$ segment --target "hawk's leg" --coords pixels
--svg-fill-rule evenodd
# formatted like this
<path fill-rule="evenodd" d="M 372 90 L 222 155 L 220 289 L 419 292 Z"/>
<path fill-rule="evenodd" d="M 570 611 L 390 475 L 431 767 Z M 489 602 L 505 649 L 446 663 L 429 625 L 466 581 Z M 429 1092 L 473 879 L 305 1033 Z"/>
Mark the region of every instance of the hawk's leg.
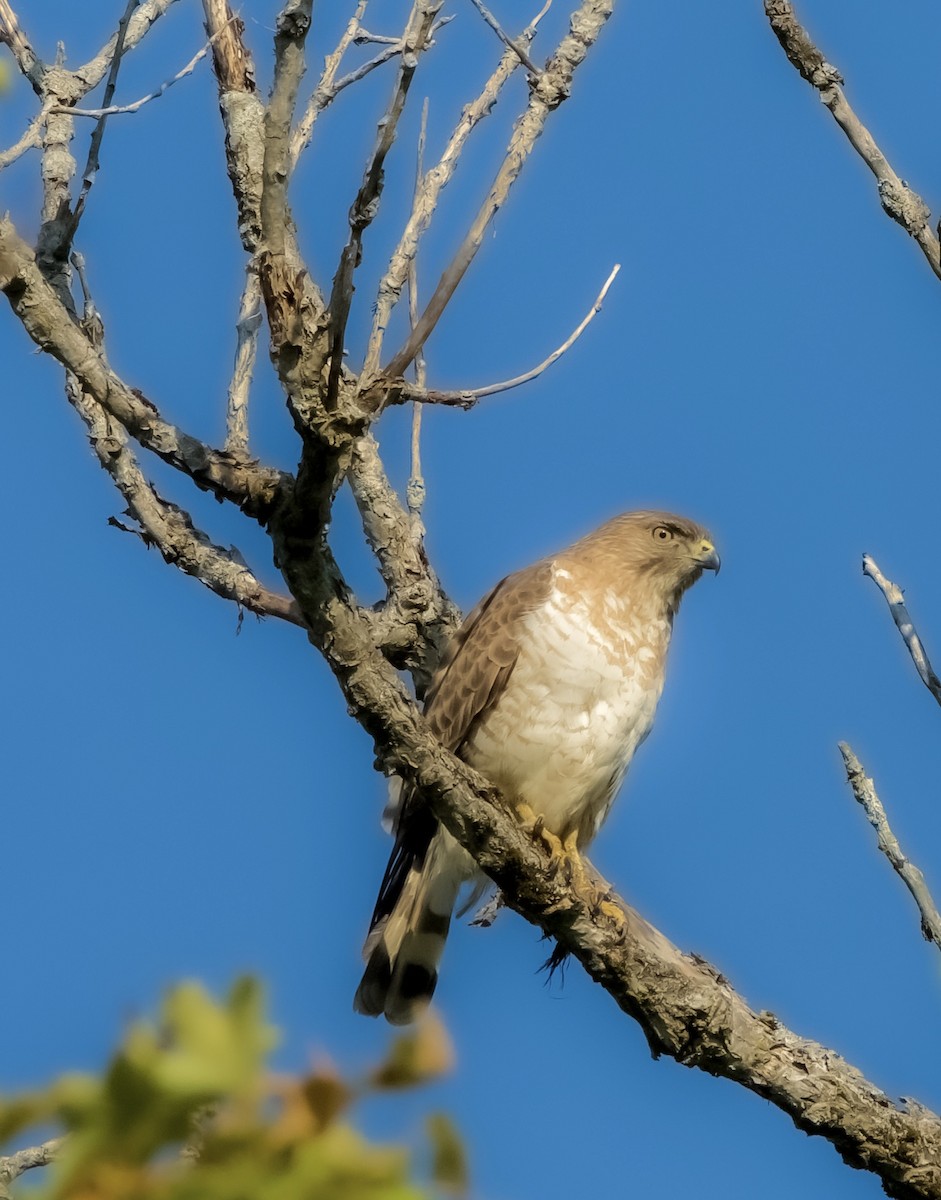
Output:
<path fill-rule="evenodd" d="M 600 887 L 589 877 L 577 846 L 577 830 L 573 830 L 564 841 L 545 827 L 543 817 L 535 813 L 530 806 L 523 803 L 516 806 L 516 812 L 522 826 L 533 838 L 543 841 L 549 850 L 551 870 L 555 873 L 564 870 L 566 882 L 587 901 L 592 914 L 601 913 L 619 925 L 623 924 L 624 918 L 621 908 L 611 900 L 611 893 L 607 887 Z"/>

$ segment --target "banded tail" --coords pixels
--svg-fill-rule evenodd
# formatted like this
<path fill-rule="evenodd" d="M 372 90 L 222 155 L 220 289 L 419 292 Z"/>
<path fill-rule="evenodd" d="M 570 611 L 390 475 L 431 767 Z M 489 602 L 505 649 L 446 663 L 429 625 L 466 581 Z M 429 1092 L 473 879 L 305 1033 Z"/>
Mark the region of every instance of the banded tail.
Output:
<path fill-rule="evenodd" d="M 460 887 L 467 875 L 455 862 L 444 842 L 447 835 L 439 830 L 422 862 L 401 863 L 397 872 L 394 852 L 364 948 L 366 968 L 354 998 L 354 1010 L 368 1016 L 384 1015 L 392 1025 L 404 1025 L 415 1021 L 428 1006 L 436 986 L 440 961 Z"/>

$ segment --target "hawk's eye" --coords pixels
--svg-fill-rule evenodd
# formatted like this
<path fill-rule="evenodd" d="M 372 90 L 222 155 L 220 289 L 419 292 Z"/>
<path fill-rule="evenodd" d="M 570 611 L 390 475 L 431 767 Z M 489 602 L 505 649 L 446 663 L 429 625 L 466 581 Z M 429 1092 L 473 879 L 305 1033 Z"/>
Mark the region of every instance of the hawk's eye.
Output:
<path fill-rule="evenodd" d="M 653 537 L 657 540 L 664 543 L 672 540 L 674 536 L 673 531 L 666 527 L 661 525 L 654 528 L 653 533 Z"/>

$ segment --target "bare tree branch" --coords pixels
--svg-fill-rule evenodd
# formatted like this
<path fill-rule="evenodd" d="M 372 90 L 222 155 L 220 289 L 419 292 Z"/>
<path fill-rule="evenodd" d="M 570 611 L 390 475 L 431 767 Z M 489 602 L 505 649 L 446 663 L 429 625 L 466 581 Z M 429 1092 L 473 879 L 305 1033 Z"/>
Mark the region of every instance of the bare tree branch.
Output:
<path fill-rule="evenodd" d="M 49 1165 L 55 1158 L 65 1141 L 65 1137 L 58 1137 L 43 1144 L 21 1150 L 11 1155 L 0 1158 L 0 1199 L 5 1200 L 11 1196 L 7 1186 L 29 1170 Z"/>
<path fill-rule="evenodd" d="M 135 101 L 124 105 L 112 105 L 95 109 L 86 109 L 74 107 L 67 110 L 74 116 L 102 119 L 110 116 L 135 113 L 148 103 L 160 97 L 175 84 L 192 73 L 196 67 L 210 52 L 211 46 L 208 42 L 194 55 L 184 67 L 173 76 L 165 81 L 155 90 Z"/>
<path fill-rule="evenodd" d="M 481 245 L 487 227 L 506 199 L 544 127 L 549 115 L 569 96 L 575 72 L 596 40 L 613 9 L 613 0 L 584 0 L 571 16 L 569 32 L 537 80 L 533 81 L 527 109 L 516 124 L 505 158 L 485 200 L 454 258 L 442 275 L 426 308 L 402 349 L 396 353 L 382 371 L 389 380 L 400 377 L 432 332 Z"/>
<path fill-rule="evenodd" d="M 280 490 L 290 484 L 290 477 L 276 470 L 254 464 L 237 463 L 224 453 L 213 449 L 163 420 L 155 407 L 138 392 L 128 386 L 112 370 L 79 327 L 38 268 L 32 250 L 18 236 L 10 220 L 0 221 L 0 287 L 32 340 L 79 378 L 82 387 L 144 447 L 193 478 L 197 485 L 237 504 L 250 514 L 260 519 L 274 502 Z"/>
<path fill-rule="evenodd" d="M 361 29 L 348 37 L 349 30 L 358 19 L 365 7 L 365 0 L 360 0 L 360 4 L 334 53 L 327 58 L 324 71 L 299 123 L 292 134 L 291 149 L 292 161 L 296 164 L 300 155 L 309 143 L 315 122 L 319 116 L 336 98 L 345 89 L 359 82 L 376 69 L 402 53 L 405 46 L 402 38 L 364 35 Z M 351 41 L 356 45 L 372 42 L 385 44 L 386 48 L 372 58 L 339 79 L 335 77 L 340 62 Z M 432 45 L 435 33 L 455 18 L 451 15 L 443 18 L 432 24 L 427 45 Z"/>
<path fill-rule="evenodd" d="M 620 269 L 620 265 L 616 264 L 584 319 L 563 343 L 538 365 L 525 373 L 505 381 L 473 389 L 447 390 L 424 389 L 417 385 L 404 384 L 400 389 L 391 389 L 388 399 L 389 403 L 402 403 L 410 400 L 422 403 L 434 403 L 469 408 L 481 398 L 509 390 L 533 380 L 540 375 L 569 349 L 600 310 L 606 295 Z"/>
<path fill-rule="evenodd" d="M 903 590 L 884 576 L 873 558 L 867 554 L 863 556 L 863 574 L 873 579 L 885 598 L 894 621 L 908 649 L 920 677 L 937 702 L 941 705 L 941 681 L 933 669 L 904 602 Z"/>
<path fill-rule="evenodd" d="M 844 82 L 839 70 L 826 60 L 799 22 L 790 0 L 765 0 L 764 7 L 772 28 L 790 62 L 816 90 L 856 151 L 876 177 L 880 201 L 884 211 L 916 240 L 936 276 L 941 277 L 941 244 L 929 224 L 931 214 L 927 205 L 893 169 L 868 130 L 860 121 L 847 101 L 840 85 Z"/>
<path fill-rule="evenodd" d="M 423 493 L 418 446 L 421 407 L 414 406 L 411 442 L 411 474 L 407 491 L 409 511 L 404 510 L 384 471 L 376 440 L 370 433 L 357 442 L 347 476 L 362 518 L 364 531 L 376 558 L 388 592 L 382 616 L 397 619 L 402 629 L 413 631 L 413 637 L 393 659 L 411 671 L 419 697 L 425 693 L 446 644 L 460 623 L 460 614 L 445 593 L 429 563 L 424 547 L 419 495 Z M 428 103 L 424 100 L 417 153 L 416 190 L 422 185 Z M 410 260 L 409 291 L 410 312 L 418 302 L 414 254 Z M 382 639 L 388 657 L 394 656 L 392 639 L 387 635 Z M 423 382 L 423 359 L 416 358 L 416 371 Z"/>
<path fill-rule="evenodd" d="M 905 855 L 889 824 L 884 808 L 875 790 L 872 778 L 866 776 L 863 767 L 848 744 L 841 741 L 839 748 L 843 758 L 848 780 L 856 799 L 865 811 L 869 822 L 877 830 L 879 850 L 885 855 L 912 895 L 920 913 L 922 933 L 926 940 L 932 941 L 941 951 L 941 918 L 921 871 Z"/>
<path fill-rule="evenodd" d="M 418 243 L 430 224 L 442 190 L 452 178 L 469 135 L 493 109 L 505 83 L 519 66 L 518 54 L 507 50 L 475 100 L 464 108 L 461 117 L 438 163 L 425 176 L 413 199 L 412 212 L 379 286 L 372 328 L 361 376 L 361 386 L 368 385 L 378 370 L 384 336 L 390 316 L 408 276 L 409 266 L 417 251 Z M 545 6 L 522 34 L 520 40 L 530 44 L 535 35 L 537 24 L 545 11 Z"/>
<path fill-rule="evenodd" d="M 398 124 L 419 59 L 428 42 L 431 28 L 444 0 L 415 0 L 403 40 L 403 48 L 397 78 L 389 104 L 379 124 L 377 140 L 369 159 L 361 186 L 349 213 L 350 236 L 340 258 L 329 303 L 330 321 L 330 362 L 326 402 L 328 411 L 335 406 L 343 360 L 346 328 L 353 296 L 353 275 L 361 260 L 363 234 L 376 214 L 383 187 L 383 170 L 385 159 L 395 139 Z"/>
<path fill-rule="evenodd" d="M 290 154 L 292 165 L 296 165 L 298 158 L 309 142 L 315 122 L 321 111 L 330 104 L 340 89 L 335 86 L 336 74 L 349 45 L 355 41 L 360 31 L 360 24 L 369 0 L 359 0 L 356 9 L 347 25 L 335 50 L 326 59 L 320 79 L 291 137 Z M 401 44 L 398 39 L 393 39 L 393 48 L 382 58 L 383 62 L 400 52 Z M 367 65 L 370 69 L 381 64 L 378 59 Z"/>
<path fill-rule="evenodd" d="M 47 100 L 36 115 L 29 123 L 20 140 L 6 151 L 0 153 L 0 170 L 10 165 L 28 150 L 40 146 L 42 141 L 42 128 L 52 104 Z"/>
<path fill-rule="evenodd" d="M 67 373 L 66 394 L 85 424 L 93 450 L 128 505 L 126 513 L 138 526 L 132 529 L 113 517 L 109 522 L 122 530 L 138 534 L 147 546 L 155 545 L 165 560 L 198 580 L 218 595 L 262 616 L 277 616 L 300 626 L 304 624 L 297 606 L 292 599 L 272 592 L 260 583 L 235 547 L 227 551 L 213 543 L 203 531 L 197 528 L 186 511 L 159 496 L 153 486 L 145 477 L 128 445 L 125 428 L 106 412 L 94 397 L 85 392 L 75 374 Z M 72 260 L 79 277 L 84 296 L 82 327 L 97 350 L 103 351 L 104 325 L 91 297 L 81 254 L 73 254 Z"/>
<path fill-rule="evenodd" d="M 252 57 L 243 39 L 244 26 L 231 10 L 226 0 L 203 0 L 205 24 L 213 50 L 214 69 L 218 83 L 220 110 L 226 135 L 225 142 L 227 169 L 238 209 L 240 238 L 247 252 L 255 253 L 261 237 L 260 207 L 263 179 L 265 108 L 257 93 Z"/>
<path fill-rule="evenodd" d="M 485 21 L 504 44 L 515 54 L 533 77 L 539 77 L 540 71 L 529 56 L 524 45 L 513 41 L 505 32 L 488 8 L 479 0 L 471 0 Z M 549 8 L 551 0 L 547 2 L 539 17 Z"/>
<path fill-rule="evenodd" d="M 369 433 L 356 442 L 349 467 L 349 480 L 363 523 L 365 533 L 389 592 L 387 603 L 400 623 L 413 625 L 421 636 L 402 650 L 406 653 L 398 662 L 412 670 L 420 695 L 428 684 L 445 645 L 460 624 L 461 614 L 445 594 L 429 562 L 421 539 L 415 537 L 409 518 L 384 472 L 375 438 Z"/>
<path fill-rule="evenodd" d="M 413 540 L 420 544 L 424 536 L 424 528 L 421 515 L 426 495 L 425 486 L 421 465 L 420 443 L 423 408 L 415 402 L 412 406 L 410 440 L 410 469 L 406 489 L 406 501 L 409 513 Z M 412 208 L 413 214 L 424 177 L 424 155 L 427 132 L 428 102 L 427 96 L 423 104 L 416 158 L 416 174 Z M 417 248 L 416 253 L 412 254 L 408 263 L 408 305 L 410 328 L 414 328 L 419 313 L 418 300 Z M 414 361 L 415 382 L 418 388 L 425 388 L 427 384 L 427 363 L 420 351 Z"/>
<path fill-rule="evenodd" d="M 96 125 L 91 136 L 86 166 L 82 176 L 81 189 L 70 220 L 62 223 L 64 228 L 64 244 L 60 251 L 65 249 L 72 241 L 82 217 L 89 193 L 99 169 L 99 155 L 108 117 L 104 114 Z M 113 99 L 121 62 L 123 56 L 128 25 L 134 11 L 138 6 L 138 0 L 129 0 L 119 25 L 104 95 L 103 109 L 107 111 Z"/>
<path fill-rule="evenodd" d="M 90 442 L 101 464 L 109 473 L 128 506 L 127 514 L 140 528 L 130 528 L 112 518 L 112 523 L 129 532 L 138 532 L 147 546 L 155 545 L 165 561 L 196 579 L 214 593 L 258 615 L 277 617 L 304 628 L 298 607 L 291 597 L 274 593 L 260 582 L 235 547 L 226 550 L 213 543 L 205 533 L 195 526 L 189 514 L 179 506 L 162 498 L 144 476 L 133 454 L 126 445 L 123 429 L 92 398 L 85 394 L 72 375 L 68 389 L 71 401 L 88 428 Z"/>
<path fill-rule="evenodd" d="M 271 97 L 265 116 L 264 183 L 261 199 L 262 230 L 270 254 L 280 257 L 284 255 L 288 223 L 287 189 L 290 176 L 290 133 L 300 81 L 305 71 L 304 45 L 310 25 L 312 0 L 288 0 L 278 17 L 275 41 L 275 74 Z"/>
<path fill-rule="evenodd" d="M 42 97 L 44 77 L 47 69 L 45 64 L 38 58 L 19 24 L 17 16 L 7 0 L 0 0 L 0 44 L 6 44 L 10 49 L 22 74 L 30 83 L 37 95 Z"/>
<path fill-rule="evenodd" d="M 123 37 L 123 54 L 133 50 L 145 37 L 154 23 L 165 14 L 176 0 L 145 0 L 138 5 L 125 29 Z M 114 58 L 121 32 L 120 26 L 117 31 L 101 49 L 95 57 L 72 73 L 80 85 L 80 95 L 85 95 L 99 84 L 108 72 Z"/>
<path fill-rule="evenodd" d="M 246 280 L 241 299 L 237 327 L 237 346 L 233 373 L 228 392 L 227 423 L 225 451 L 237 458 L 244 459 L 249 456 L 248 426 L 248 401 L 256 356 L 258 336 L 262 321 L 261 296 L 257 273 L 250 267 L 246 275 Z"/>

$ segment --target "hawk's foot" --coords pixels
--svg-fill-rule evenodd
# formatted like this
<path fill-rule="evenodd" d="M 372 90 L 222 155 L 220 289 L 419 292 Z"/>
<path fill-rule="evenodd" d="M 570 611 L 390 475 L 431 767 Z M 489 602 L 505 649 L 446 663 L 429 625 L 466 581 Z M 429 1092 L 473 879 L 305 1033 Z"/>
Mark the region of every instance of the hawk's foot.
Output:
<path fill-rule="evenodd" d="M 601 914 L 620 928 L 626 925 L 625 917 L 622 909 L 612 898 L 612 894 L 608 889 L 590 885 L 591 889 L 590 907 L 593 915 Z"/>
<path fill-rule="evenodd" d="M 551 860 L 550 867 L 554 873 L 564 869 L 566 873 L 567 881 L 571 883 L 574 874 L 583 874 L 582 862 L 577 849 L 577 835 L 573 832 L 563 841 L 554 833 L 545 827 L 543 815 L 537 815 L 529 805 L 522 803 L 516 806 L 516 813 L 523 828 L 535 839 L 541 840 L 547 847 Z"/>

